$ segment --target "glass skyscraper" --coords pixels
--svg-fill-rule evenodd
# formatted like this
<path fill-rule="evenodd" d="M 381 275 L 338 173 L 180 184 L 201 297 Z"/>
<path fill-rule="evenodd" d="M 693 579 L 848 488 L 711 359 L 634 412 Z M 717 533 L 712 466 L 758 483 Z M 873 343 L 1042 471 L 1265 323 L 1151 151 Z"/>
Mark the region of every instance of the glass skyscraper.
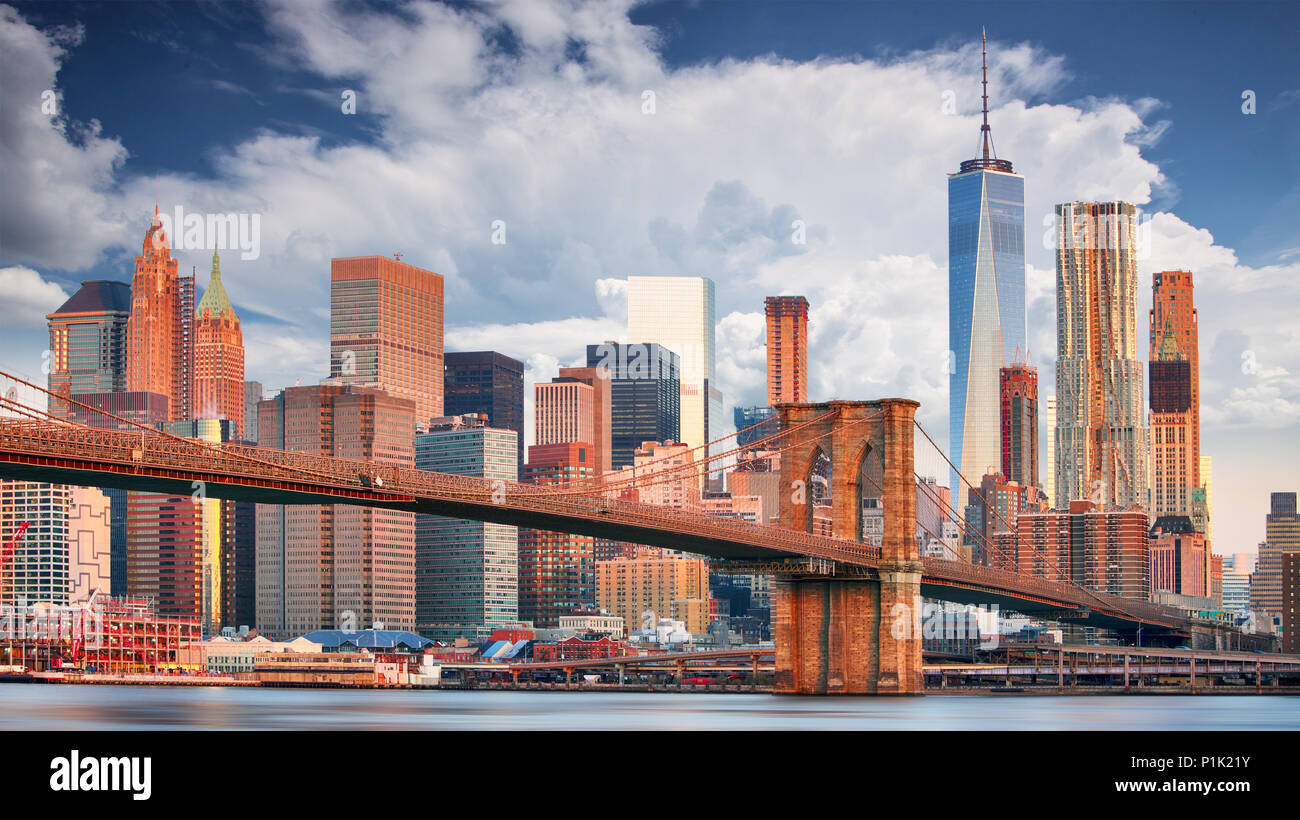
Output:
<path fill-rule="evenodd" d="M 1016 350 L 1027 351 L 1024 215 L 1024 177 L 1014 173 L 1011 161 L 994 157 L 987 108 L 987 80 L 985 76 L 984 115 L 981 139 L 983 156 L 962 162 L 958 172 L 949 175 L 949 304 L 950 456 L 967 480 L 978 486 L 982 475 L 1001 464 L 1000 441 L 999 370 L 1016 358 Z M 950 481 L 954 498 L 963 497 L 961 481 L 954 472 Z"/>
<path fill-rule="evenodd" d="M 723 397 L 716 385 L 715 362 L 715 303 L 714 282 L 706 277 L 628 276 L 628 342 L 633 343 L 658 343 L 680 356 L 680 441 L 693 448 L 703 446 L 726 429 L 722 411 Z M 703 450 L 695 456 L 703 457 Z"/>
<path fill-rule="evenodd" d="M 587 367 L 607 369 L 611 388 L 611 425 L 612 469 L 633 465 L 635 452 L 644 442 L 680 441 L 681 374 L 680 357 L 660 344 L 625 344 L 607 342 L 600 345 L 587 345 Z"/>

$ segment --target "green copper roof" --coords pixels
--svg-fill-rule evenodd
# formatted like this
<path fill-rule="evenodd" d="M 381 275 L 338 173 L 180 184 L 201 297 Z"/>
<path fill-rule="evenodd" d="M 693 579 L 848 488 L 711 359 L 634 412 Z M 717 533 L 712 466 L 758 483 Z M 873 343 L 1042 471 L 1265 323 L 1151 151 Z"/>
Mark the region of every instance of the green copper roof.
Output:
<path fill-rule="evenodd" d="M 226 311 L 233 311 L 233 307 L 222 284 L 220 273 L 219 258 L 215 248 L 209 284 L 197 306 L 197 312 L 200 316 L 205 310 L 211 310 L 213 316 L 220 316 Z"/>

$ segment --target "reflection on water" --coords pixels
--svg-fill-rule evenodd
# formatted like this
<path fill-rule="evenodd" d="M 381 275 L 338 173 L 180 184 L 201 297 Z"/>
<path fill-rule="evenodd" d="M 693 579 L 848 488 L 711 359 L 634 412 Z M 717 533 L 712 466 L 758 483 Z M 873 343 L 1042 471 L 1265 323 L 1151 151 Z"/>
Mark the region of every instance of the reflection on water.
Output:
<path fill-rule="evenodd" d="M 1176 696 L 1049 696 L 930 695 L 919 698 L 803 698 L 762 695 L 718 694 L 325 690 L 0 684 L 0 730 L 250 729 L 261 730 L 401 729 L 438 730 L 622 730 L 655 729 L 745 730 L 1002 729 L 1229 730 L 1300 729 L 1300 698 L 1284 696 L 1224 695 Z"/>

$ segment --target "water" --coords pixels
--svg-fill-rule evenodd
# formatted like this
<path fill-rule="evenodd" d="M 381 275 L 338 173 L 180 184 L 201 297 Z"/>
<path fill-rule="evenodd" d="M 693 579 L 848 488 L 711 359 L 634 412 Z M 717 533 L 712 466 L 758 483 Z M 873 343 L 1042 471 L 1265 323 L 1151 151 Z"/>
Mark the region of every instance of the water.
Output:
<path fill-rule="evenodd" d="M 0 684 L 0 730 L 392 730 L 840 730 L 1010 730 L 1300 730 L 1300 697 L 1260 695 L 1143 696 L 965 695 L 935 694 L 917 698 L 817 698 L 735 694 L 615 693 L 480 691 L 406 691 Z"/>

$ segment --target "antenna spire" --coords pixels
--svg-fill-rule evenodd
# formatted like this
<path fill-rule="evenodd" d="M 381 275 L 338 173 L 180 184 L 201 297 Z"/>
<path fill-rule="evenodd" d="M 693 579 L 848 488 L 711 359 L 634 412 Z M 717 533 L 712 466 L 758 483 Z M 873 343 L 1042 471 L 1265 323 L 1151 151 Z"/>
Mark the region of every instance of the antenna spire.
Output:
<path fill-rule="evenodd" d="M 983 122 L 981 127 L 983 140 L 983 159 L 987 161 L 990 157 L 990 127 L 988 122 L 987 65 L 987 45 L 986 30 L 982 26 L 982 72 L 983 100 Z"/>
<path fill-rule="evenodd" d="M 974 159 L 962 161 L 960 173 L 965 173 L 979 169 L 989 169 L 1013 174 L 1013 166 L 1009 160 L 998 159 L 993 145 L 988 115 L 989 114 L 987 64 L 987 31 L 982 25 L 981 30 L 982 73 L 982 119 L 980 145 L 980 154 Z"/>

